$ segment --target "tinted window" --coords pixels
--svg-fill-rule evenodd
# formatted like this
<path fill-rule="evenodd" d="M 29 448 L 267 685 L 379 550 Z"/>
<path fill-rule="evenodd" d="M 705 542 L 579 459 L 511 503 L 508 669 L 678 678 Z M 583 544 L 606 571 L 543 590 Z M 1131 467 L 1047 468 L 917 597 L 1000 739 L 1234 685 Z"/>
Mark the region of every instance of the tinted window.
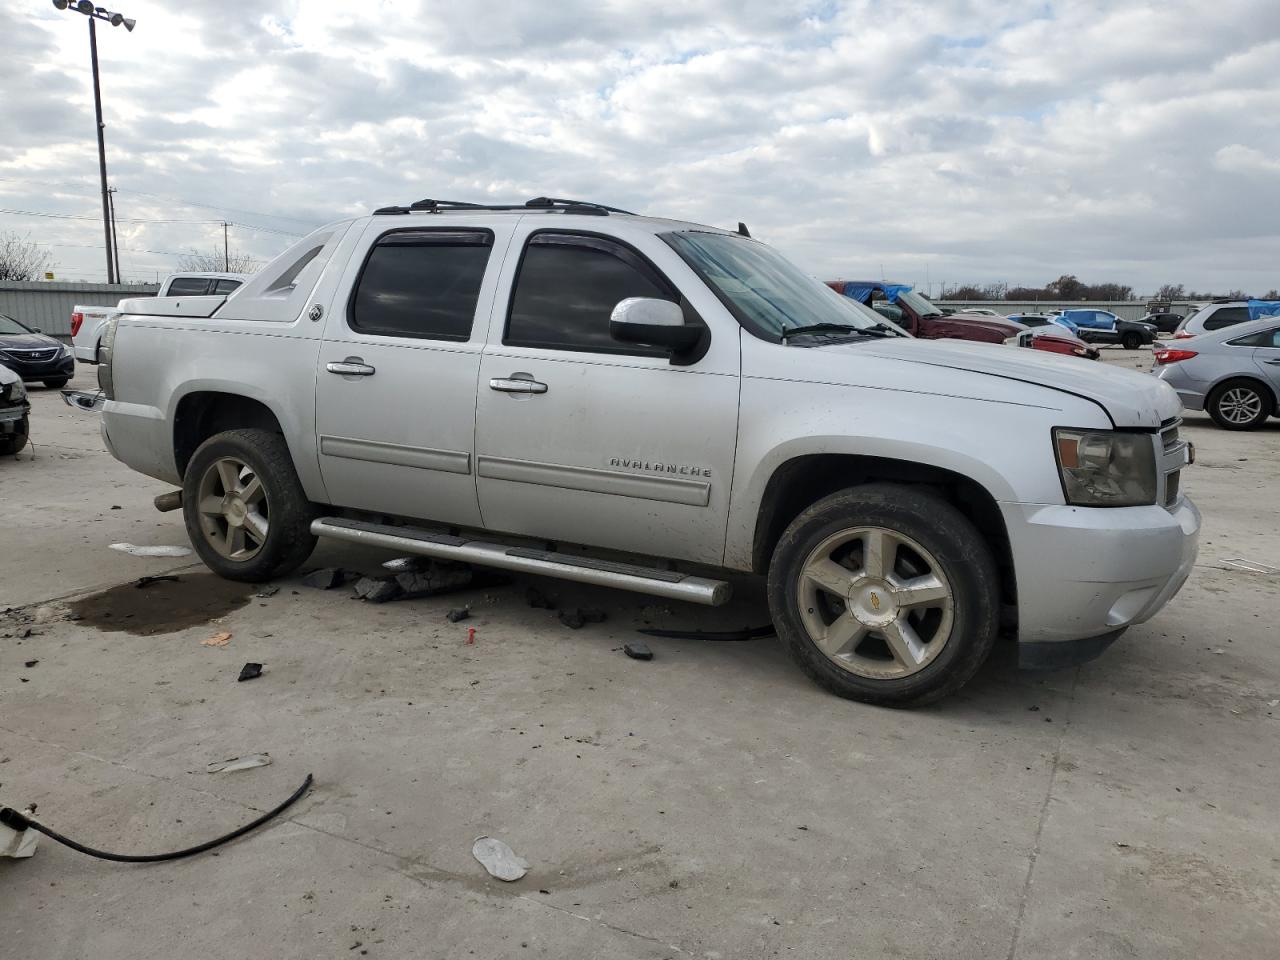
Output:
<path fill-rule="evenodd" d="M 210 282 L 207 278 L 195 277 L 177 277 L 172 280 L 167 291 L 167 296 L 200 296 L 208 293 Z"/>
<path fill-rule="evenodd" d="M 1215 330 L 1248 320 L 1249 316 L 1247 307 L 1220 307 L 1206 321 L 1204 325 L 1206 330 Z"/>
<path fill-rule="evenodd" d="M 214 281 L 212 293 L 217 294 L 229 294 L 241 285 L 241 281 L 223 279 Z"/>
<path fill-rule="evenodd" d="M 362 271 L 350 306 L 349 321 L 352 329 L 376 335 L 462 341 L 470 339 L 480 289 L 492 244 L 492 235 L 486 231 L 443 231 L 409 230 L 384 235 L 370 253 Z"/>
<path fill-rule="evenodd" d="M 552 349 L 665 356 L 667 351 L 613 341 L 609 327 L 611 312 L 621 300 L 635 296 L 675 301 L 675 297 L 660 286 L 658 276 L 635 254 L 621 246 L 592 238 L 578 238 L 561 235 L 537 235 L 531 240 L 524 253 L 513 293 L 505 340 L 506 344 Z"/>
<path fill-rule="evenodd" d="M 1260 347 L 1280 347 L 1280 328 L 1263 331 L 1229 341 L 1230 345 L 1237 346 Z"/>

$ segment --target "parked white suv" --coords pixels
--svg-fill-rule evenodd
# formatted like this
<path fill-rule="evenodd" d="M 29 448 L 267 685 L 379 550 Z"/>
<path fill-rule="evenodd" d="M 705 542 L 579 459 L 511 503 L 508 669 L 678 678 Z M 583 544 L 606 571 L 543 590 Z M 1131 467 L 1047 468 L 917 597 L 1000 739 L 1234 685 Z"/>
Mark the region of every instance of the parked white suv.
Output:
<path fill-rule="evenodd" d="M 1247 301 L 1218 301 L 1205 305 L 1194 311 L 1181 322 L 1174 333 L 1174 339 L 1185 339 L 1249 321 L 1250 317 Z"/>
<path fill-rule="evenodd" d="M 119 313 L 119 306 L 75 305 L 71 317 L 72 346 L 76 359 L 88 363 L 97 363 L 104 325 Z M 173 273 L 165 278 L 157 294 L 162 297 L 228 295 L 240 286 L 247 278 L 247 274 L 208 272 Z"/>
<path fill-rule="evenodd" d="M 918 704 L 959 688 L 984 661 L 1002 624 L 1016 637 L 1024 666 L 1061 667 L 1096 655 L 1129 626 L 1153 616 L 1182 585 L 1194 563 L 1200 515 L 1178 488 L 1189 446 L 1178 437 L 1178 396 L 1156 378 L 1067 357 L 967 343 L 914 340 L 743 233 L 627 214 L 598 205 L 542 198 L 509 208 L 424 201 L 318 229 L 244 284 L 234 297 L 128 300 L 102 344 L 103 436 L 112 454 L 140 472 L 180 485 L 188 532 L 201 558 L 221 576 L 257 582 L 302 565 L 320 536 L 717 605 L 729 597 L 728 571 L 766 574 L 772 619 L 795 659 L 816 681 L 840 695 L 884 704 Z"/>

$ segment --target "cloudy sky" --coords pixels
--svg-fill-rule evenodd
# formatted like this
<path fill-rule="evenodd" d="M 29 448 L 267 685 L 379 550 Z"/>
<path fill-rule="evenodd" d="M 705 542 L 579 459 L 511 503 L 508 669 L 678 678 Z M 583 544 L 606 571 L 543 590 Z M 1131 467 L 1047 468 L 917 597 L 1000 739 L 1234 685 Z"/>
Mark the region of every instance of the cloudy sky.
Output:
<path fill-rule="evenodd" d="M 139 220 L 231 221 L 232 250 L 267 259 L 297 235 L 326 221 L 424 197 L 506 202 L 543 194 L 587 198 L 644 212 L 730 226 L 741 220 L 819 277 L 887 277 L 921 284 L 962 281 L 1039 285 L 1067 271 L 1089 281 L 1263 291 L 1280 285 L 1280 5 L 1272 0 L 994 2 L 990 0 L 795 2 L 788 0 L 560 0 L 540 2 L 160 2 L 129 0 L 120 12 L 139 21 L 133 34 L 104 25 L 99 32 L 110 179 L 117 189 L 124 276 L 151 279 L 172 269 L 177 251 L 221 248 L 220 224 Z M 100 216 L 85 18 L 41 0 L 0 0 L 0 209 L 0 226 L 51 246 L 59 278 L 102 279 L 101 222 L 29 215 Z"/>

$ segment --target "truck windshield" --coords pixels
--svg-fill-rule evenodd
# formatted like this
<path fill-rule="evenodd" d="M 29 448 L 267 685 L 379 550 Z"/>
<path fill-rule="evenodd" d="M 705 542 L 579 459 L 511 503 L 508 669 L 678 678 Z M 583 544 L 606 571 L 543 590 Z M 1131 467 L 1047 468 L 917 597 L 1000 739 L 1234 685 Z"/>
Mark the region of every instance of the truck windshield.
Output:
<path fill-rule="evenodd" d="M 771 248 L 757 241 L 735 235 L 704 232 L 676 232 L 661 236 L 708 285 L 736 318 L 751 331 L 766 339 L 781 339 L 787 330 L 803 327 L 827 326 L 855 330 L 882 329 L 885 321 L 871 309 L 837 293 L 818 280 L 804 273 Z"/>
<path fill-rule="evenodd" d="M 913 291 L 904 291 L 899 294 L 898 299 L 905 302 L 918 316 L 922 317 L 942 315 L 942 311 L 934 305 L 925 297 Z"/>

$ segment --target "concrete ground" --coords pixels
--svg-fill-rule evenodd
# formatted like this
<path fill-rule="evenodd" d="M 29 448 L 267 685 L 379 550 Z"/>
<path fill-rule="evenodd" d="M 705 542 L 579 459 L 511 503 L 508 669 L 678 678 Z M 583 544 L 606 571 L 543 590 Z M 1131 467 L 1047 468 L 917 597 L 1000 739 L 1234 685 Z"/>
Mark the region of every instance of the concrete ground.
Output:
<path fill-rule="evenodd" d="M 524 600 L 529 579 L 440 598 L 373 606 L 287 578 L 274 596 L 213 580 L 188 560 L 133 558 L 108 544 L 185 545 L 180 515 L 156 513 L 149 502 L 164 486 L 131 473 L 102 451 L 95 421 L 36 389 L 31 452 L 0 462 L 0 607 L 22 607 L 0 622 L 0 804 L 36 802 L 46 823 L 87 844 L 123 853 L 174 850 L 225 832 L 283 800 L 312 772 L 315 787 L 279 820 L 215 852 L 172 863 L 124 866 L 91 859 L 44 839 L 33 860 L 0 860 L 0 956 L 19 958 L 573 957 L 1246 958 L 1274 956 L 1280 937 L 1280 652 L 1275 621 L 1280 575 L 1231 569 L 1224 561 L 1242 557 L 1280 568 L 1275 506 L 1280 420 L 1251 435 L 1227 434 L 1193 413 L 1185 430 L 1200 452 L 1183 483 L 1205 513 L 1200 565 L 1169 608 L 1086 667 L 1050 675 L 1019 674 L 1003 648 L 960 695 L 932 708 L 906 713 L 840 701 L 809 683 L 772 639 L 733 643 L 653 640 L 653 662 L 631 661 L 619 651 L 639 624 L 741 626 L 765 621 L 759 589 L 745 583 L 735 607 L 721 613 L 546 581 L 539 585 L 565 604 L 602 606 L 610 619 L 574 632 Z M 469 853 L 477 836 L 501 837 L 530 862 L 530 874 L 512 885 L 489 878 Z M 384 555 L 329 545 L 312 561 L 374 571 Z M 268 751 L 272 765 L 234 773 L 205 773 L 209 761 Z M 1107 362 L 1150 365 L 1150 354 L 1107 350 Z M 136 577 L 173 572 L 182 580 L 135 589 Z M 235 682 L 244 661 L 266 664 L 259 680 Z M 451 625 L 446 610 L 471 603 L 471 620 Z M 200 643 L 223 630 L 233 636 L 221 647 Z"/>

